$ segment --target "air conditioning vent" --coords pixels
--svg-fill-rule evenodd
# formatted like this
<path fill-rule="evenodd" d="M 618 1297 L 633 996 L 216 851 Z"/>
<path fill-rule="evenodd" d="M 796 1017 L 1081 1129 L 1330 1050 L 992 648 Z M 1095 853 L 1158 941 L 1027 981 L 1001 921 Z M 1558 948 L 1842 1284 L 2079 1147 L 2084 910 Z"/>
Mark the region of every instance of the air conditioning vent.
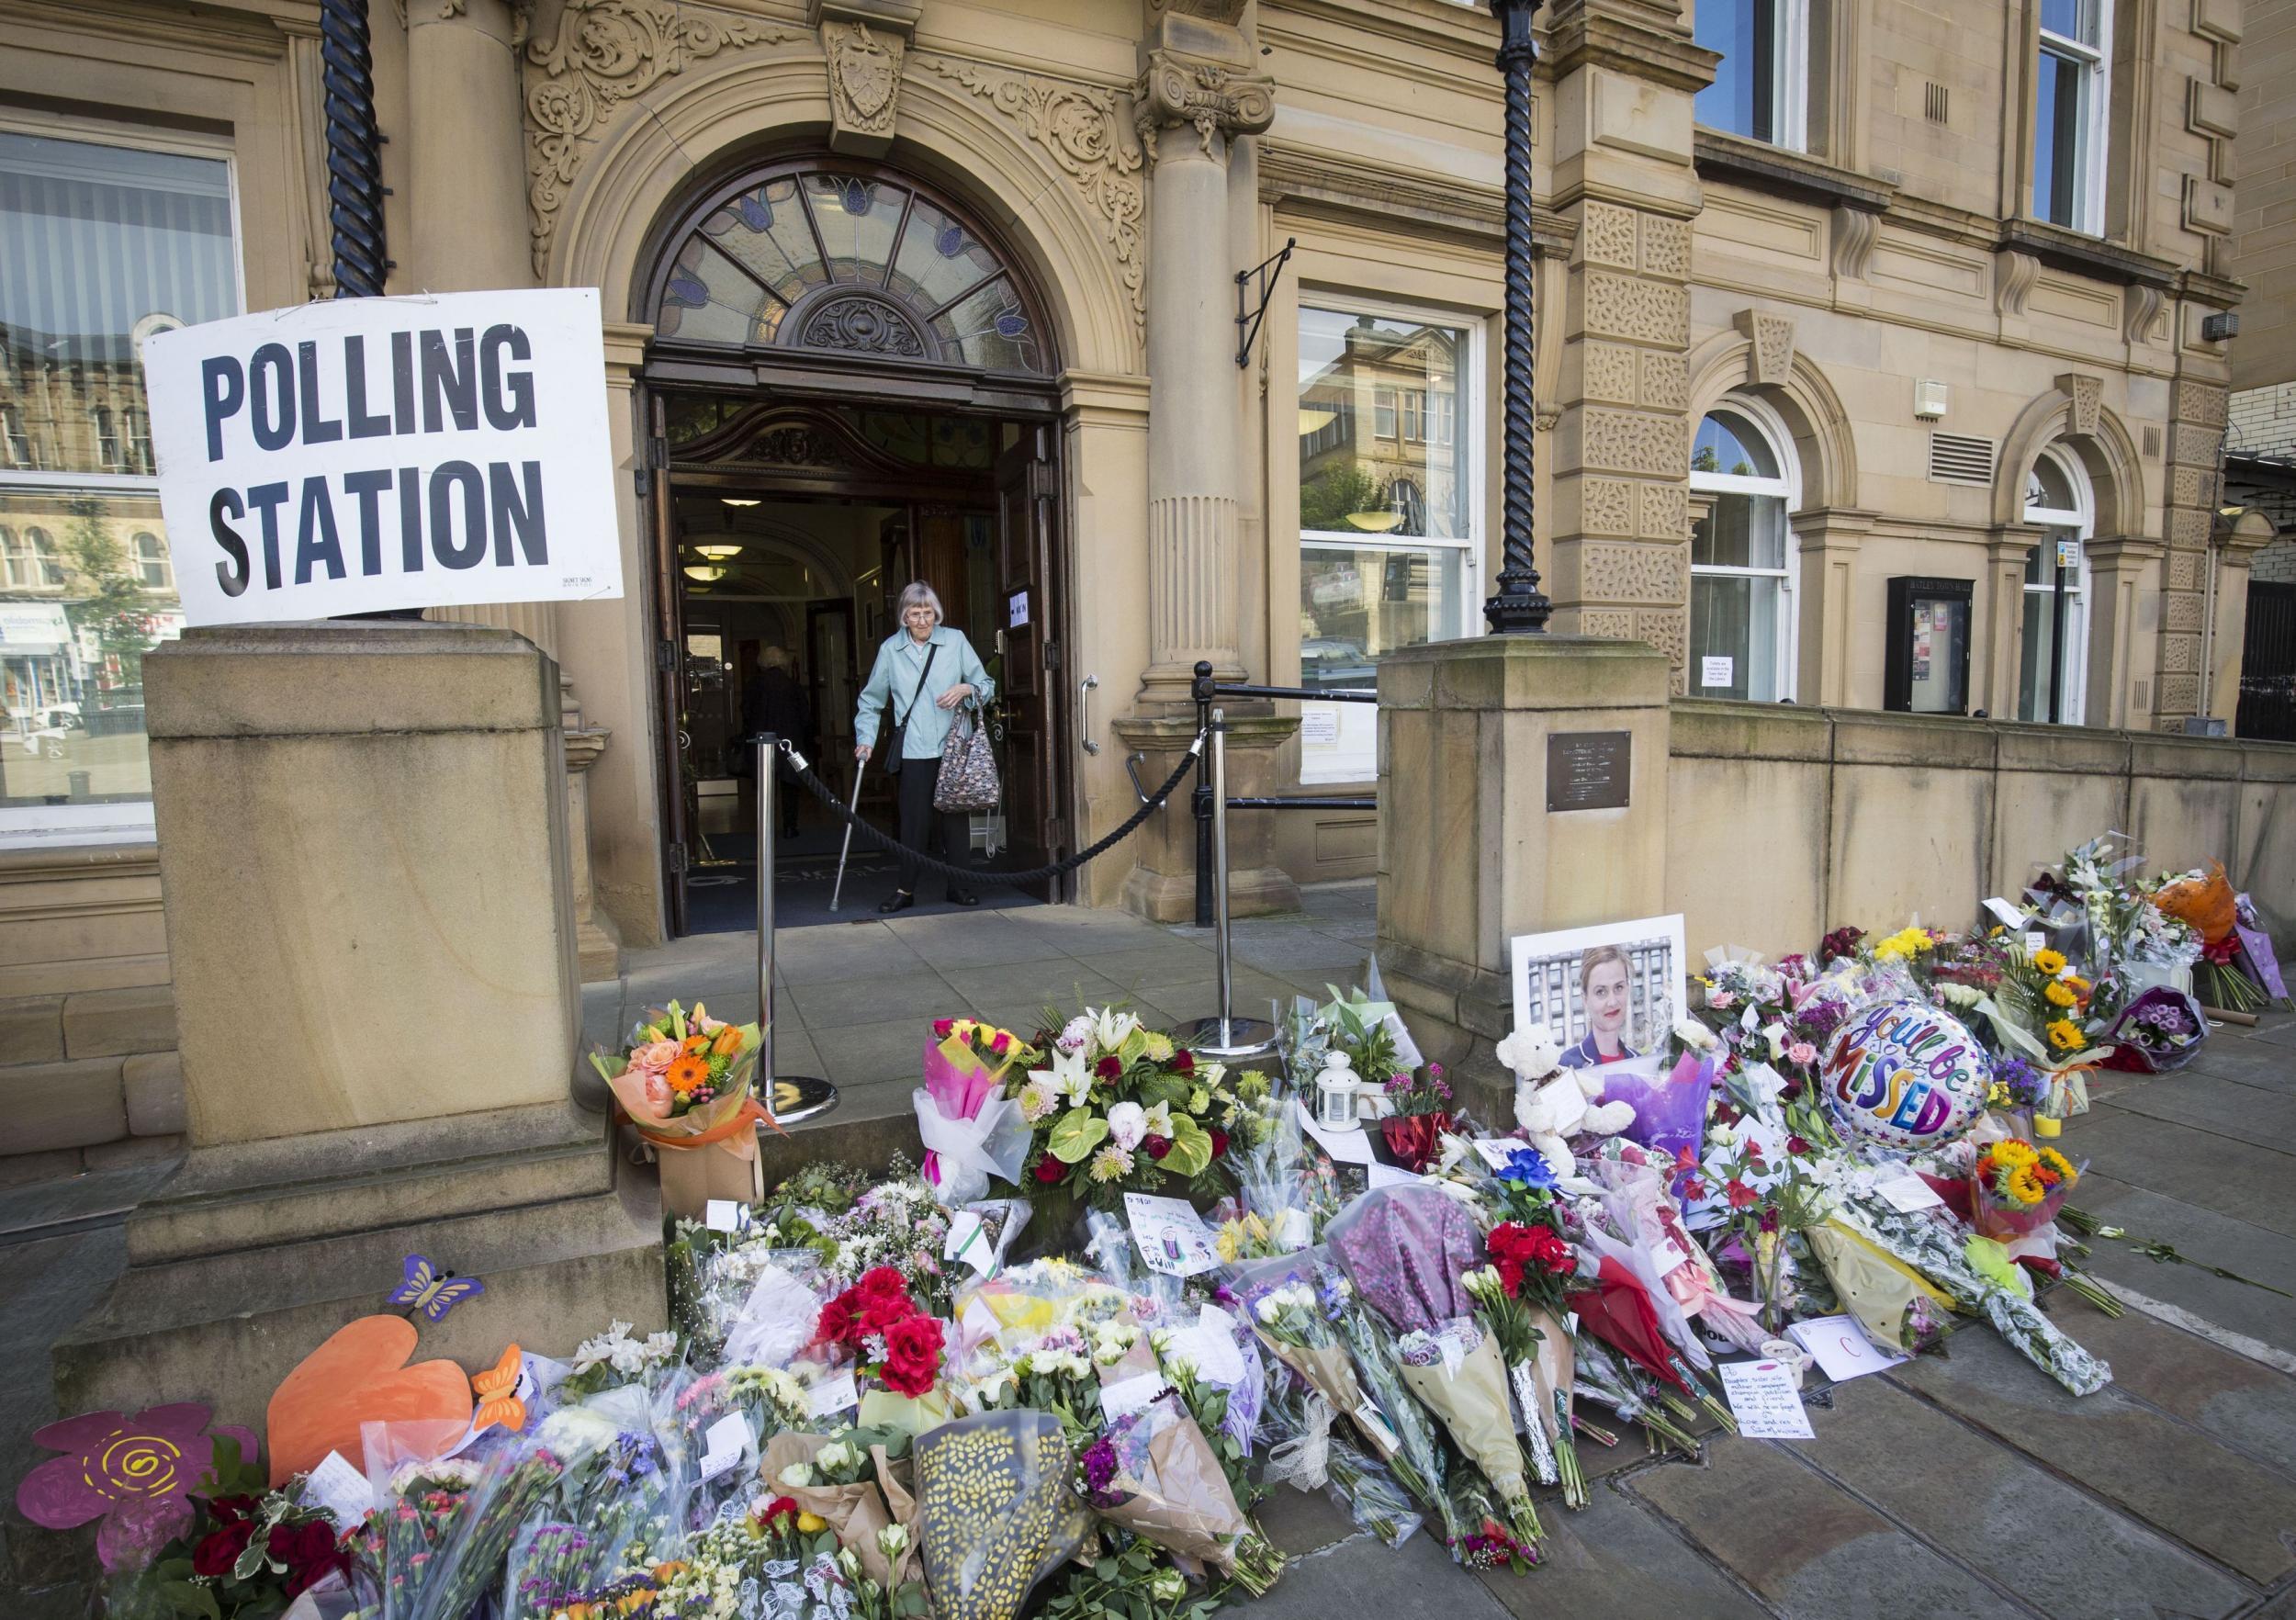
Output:
<path fill-rule="evenodd" d="M 1928 475 L 1932 481 L 1990 486 L 1995 475 L 1996 443 L 1986 438 L 1935 432 L 1931 433 Z"/>

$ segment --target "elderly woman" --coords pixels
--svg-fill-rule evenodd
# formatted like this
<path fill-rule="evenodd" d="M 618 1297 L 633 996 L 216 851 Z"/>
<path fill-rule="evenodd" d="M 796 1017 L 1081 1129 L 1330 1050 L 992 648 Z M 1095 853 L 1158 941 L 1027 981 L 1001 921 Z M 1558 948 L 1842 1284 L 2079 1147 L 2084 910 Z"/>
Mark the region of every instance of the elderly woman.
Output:
<path fill-rule="evenodd" d="M 942 747 L 960 705 L 969 700 L 984 703 L 994 695 L 995 684 L 964 634 L 945 625 L 940 599 L 929 586 L 919 580 L 906 586 L 897 602 L 902 627 L 881 647 L 858 703 L 854 732 L 857 759 L 865 762 L 872 757 L 881 717 L 891 708 L 886 770 L 897 777 L 898 839 L 910 849 L 926 850 L 929 832 L 938 830 L 940 860 L 958 864 L 970 848 L 965 815 L 934 810 L 933 796 Z M 877 908 L 888 916 L 914 906 L 918 867 L 915 858 L 903 854 L 897 888 Z M 945 893 L 951 904 L 977 906 L 979 898 L 951 879 Z"/>

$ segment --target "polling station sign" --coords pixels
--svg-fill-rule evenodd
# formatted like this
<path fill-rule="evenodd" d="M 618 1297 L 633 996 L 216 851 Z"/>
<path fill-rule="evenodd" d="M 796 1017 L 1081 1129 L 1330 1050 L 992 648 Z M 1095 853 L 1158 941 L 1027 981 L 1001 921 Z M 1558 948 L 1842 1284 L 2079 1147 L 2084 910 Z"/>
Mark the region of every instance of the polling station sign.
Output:
<path fill-rule="evenodd" d="M 161 492 L 186 620 L 194 625 L 285 621 L 390 609 L 620 596 L 622 580 L 606 412 L 600 298 L 596 289 L 545 289 L 332 300 L 188 327 L 151 336 L 143 354 Z"/>

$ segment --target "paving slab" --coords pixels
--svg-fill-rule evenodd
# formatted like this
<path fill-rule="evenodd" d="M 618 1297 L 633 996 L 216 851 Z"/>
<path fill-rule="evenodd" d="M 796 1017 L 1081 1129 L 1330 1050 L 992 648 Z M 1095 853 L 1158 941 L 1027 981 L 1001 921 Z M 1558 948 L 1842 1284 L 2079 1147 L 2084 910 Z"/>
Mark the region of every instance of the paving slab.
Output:
<path fill-rule="evenodd" d="M 2296 1464 L 2296 1378 L 2133 1309 L 2110 1319 L 2066 1290 L 2054 1291 L 2045 1307 L 2058 1325 L 2112 1365 L 2115 1389 L 2145 1402 L 2286 1473 Z"/>
<path fill-rule="evenodd" d="M 1300 1557 L 1334 1547 L 1361 1535 L 1347 1510 L 1336 1505 L 1323 1491 L 1307 1491 L 1288 1485 L 1275 1487 L 1254 1512 L 1254 1516 L 1270 1541 L 1289 1557 Z"/>
<path fill-rule="evenodd" d="M 2092 1167 L 2077 1189 L 2077 1206 L 2141 1242 L 2165 1242 L 2192 1261 L 2215 1265 L 2283 1289 L 2296 1290 L 2296 1238 L 2130 1185 Z M 2136 1253 L 2128 1241 L 2099 1237 L 2088 1240 L 2092 1254 L 2083 1264 L 2099 1276 L 2146 1297 L 2194 1312 L 2211 1323 L 2296 1352 L 2296 1301 L 2260 1288 L 2217 1277 L 2197 1266 L 2151 1260 Z"/>
<path fill-rule="evenodd" d="M 1979 1438 L 1953 1418 L 1885 1380 L 1868 1376 L 1836 1388 L 1834 1412 L 1817 1428 L 1818 1439 L 1791 1445 L 1806 1464 L 1933 1546 L 2049 1614 L 2076 1620 L 2104 1614 L 2125 1617 L 2229 1614 L 2257 1595 L 2255 1589 L 2042 1469 L 2016 1450 Z"/>
<path fill-rule="evenodd" d="M 1793 1620 L 1836 1620 L 1844 1615 L 2007 1617 L 2029 1613 L 1969 1571 L 1942 1556 L 1773 1443 L 1728 1437 L 1711 1442 L 1707 1465 L 1664 1464 L 1633 1475 L 1623 1486 L 1634 1499 L 1659 1513 L 1778 1614 Z"/>
<path fill-rule="evenodd" d="M 879 1022 L 828 1029 L 808 1029 L 826 1077 L 843 1088 L 872 1083 L 902 1081 L 914 1087 L 921 1076 L 921 1052 L 929 1030 L 923 1019 L 906 1015 Z"/>
<path fill-rule="evenodd" d="M 2290 1153 L 2109 1107 L 2097 1109 L 2069 1124 L 2065 1144 L 2077 1163 L 2086 1159 L 2130 1185 L 2296 1237 L 2296 1198 L 2290 1197 L 2290 1177 L 2296 1177 L 2296 1162 Z"/>
<path fill-rule="evenodd" d="M 2273 1040 L 2234 1032 L 2228 1027 L 2213 1029 L 2200 1049 L 2180 1073 L 2201 1073 L 2234 1080 L 2252 1086 L 2285 1093 L 2296 1093 L 2296 1066 L 2288 1062 L 2288 1047 L 2296 1041 L 2296 1030 L 2285 1026 L 2271 1032 Z"/>
<path fill-rule="evenodd" d="M 1619 1491 L 1597 1484 L 1586 1509 L 1567 1513 L 1558 1502 L 1539 1505 L 1547 1535 L 1541 1566 L 1525 1581 L 1507 1572 L 1482 1572 L 1477 1578 L 1510 1614 L 1526 1620 L 1549 1620 L 1565 1614 L 1572 1620 L 1648 1620 L 1660 1615 L 1688 1620 L 1757 1620 L 1768 1612 L 1728 1576 L 1645 1508 Z"/>
<path fill-rule="evenodd" d="M 930 971 L 931 966 L 904 939 L 880 923 L 871 923 L 846 928 L 817 928 L 776 936 L 776 975 L 794 986 L 839 983 L 859 975 L 890 975 Z M 749 936 L 732 936 L 748 941 Z"/>
<path fill-rule="evenodd" d="M 1950 1359 L 1925 1357 L 1877 1376 L 1913 1392 L 1984 1435 L 2000 1441 L 2168 1536 L 2263 1586 L 2296 1570 L 2296 1479 L 2220 1446 L 2211 1436 L 2109 1388 L 2088 1397 L 2073 1397 L 1987 1329 L 1954 1334 Z"/>
<path fill-rule="evenodd" d="M 2282 1093 L 2190 1068 L 2169 1074 L 2152 1077 L 2110 1097 L 2110 1107 L 2255 1143 L 2278 1146 L 2283 1151 L 2296 1150 L 2296 1092 Z"/>
<path fill-rule="evenodd" d="M 962 998 L 939 973 L 920 967 L 914 971 L 876 971 L 859 967 L 832 981 L 792 985 L 788 993 L 806 1028 L 817 1033 L 901 1018 L 915 1019 L 920 1034 L 931 1019 L 961 1008 Z"/>
<path fill-rule="evenodd" d="M 1265 1599 L 1230 1605 L 1241 1620 L 1346 1620 L 1442 1614 L 1448 1620 L 1506 1620 L 1507 1610 L 1457 1569 L 1438 1538 L 1421 1533 L 1395 1550 L 1387 1548 L 1366 1533 L 1289 1561 L 1276 1588 Z M 1536 1571 L 1524 1583 L 1536 1585 Z"/>
<path fill-rule="evenodd" d="M 1064 954 L 1050 960 L 988 966 L 951 966 L 942 974 L 952 995 L 930 1017 L 971 1011 L 992 1003 L 1005 1006 L 1018 1001 L 1041 1009 L 1048 1006 L 1069 1012 L 1086 1005 L 1098 1007 L 1124 999 L 1126 985 L 1097 970 L 1097 958 L 1075 958 Z"/>

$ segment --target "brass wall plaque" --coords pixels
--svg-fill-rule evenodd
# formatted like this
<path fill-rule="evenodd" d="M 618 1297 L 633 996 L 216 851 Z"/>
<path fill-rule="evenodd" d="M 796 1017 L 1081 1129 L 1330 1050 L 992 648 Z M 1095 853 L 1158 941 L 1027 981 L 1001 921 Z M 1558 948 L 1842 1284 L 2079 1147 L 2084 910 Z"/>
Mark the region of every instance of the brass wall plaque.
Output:
<path fill-rule="evenodd" d="M 1622 808 L 1628 805 L 1631 766 L 1630 733 L 1622 731 L 1550 734 L 1548 743 L 1547 775 L 1547 808 L 1549 813 L 1592 809 Z"/>

